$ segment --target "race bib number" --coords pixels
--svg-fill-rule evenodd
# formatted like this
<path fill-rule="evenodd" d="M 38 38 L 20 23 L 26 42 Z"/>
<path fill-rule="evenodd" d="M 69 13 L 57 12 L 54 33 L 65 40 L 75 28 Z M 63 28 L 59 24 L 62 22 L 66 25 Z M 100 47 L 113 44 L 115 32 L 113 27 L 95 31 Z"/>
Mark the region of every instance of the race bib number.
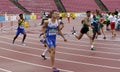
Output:
<path fill-rule="evenodd" d="M 57 31 L 57 29 L 55 27 L 54 29 L 50 29 L 49 31 L 49 35 L 56 35 Z"/>
<path fill-rule="evenodd" d="M 24 24 L 22 23 L 20 26 L 21 30 L 22 29 L 24 28 Z"/>

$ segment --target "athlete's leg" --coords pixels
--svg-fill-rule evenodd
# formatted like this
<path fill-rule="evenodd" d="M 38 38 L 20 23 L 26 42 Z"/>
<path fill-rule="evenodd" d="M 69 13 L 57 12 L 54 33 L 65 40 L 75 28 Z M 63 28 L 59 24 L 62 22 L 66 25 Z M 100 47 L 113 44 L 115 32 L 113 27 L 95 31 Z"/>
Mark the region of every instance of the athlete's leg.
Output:
<path fill-rule="evenodd" d="M 46 48 L 41 55 L 45 61 L 47 59 L 46 56 L 45 56 L 48 51 L 48 48 Z"/>
<path fill-rule="evenodd" d="M 74 29 L 72 34 L 79 40 L 83 37 L 84 34 L 80 32 L 79 36 L 78 34 L 77 36 L 76 31 L 74 31 Z"/>
<path fill-rule="evenodd" d="M 48 49 L 50 56 L 51 62 L 51 66 L 54 67 L 55 63 L 55 49 L 52 45 L 52 47 Z"/>
<path fill-rule="evenodd" d="M 51 64 L 53 71 L 54 72 L 59 72 L 59 69 L 58 71 L 56 67 L 55 69 L 55 47 L 53 45 L 50 49 L 49 47 L 49 50 L 48 50 L 50 54 Z"/>
<path fill-rule="evenodd" d="M 116 37 L 116 32 L 114 28 L 113 32 L 113 36 Z"/>
<path fill-rule="evenodd" d="M 24 34 L 23 38 L 22 43 L 24 43 L 24 41 L 26 38 L 26 34 Z"/>
<path fill-rule="evenodd" d="M 86 34 L 89 38 L 90 40 L 91 50 L 95 50 L 94 46 L 93 45 L 94 39 L 93 41 L 91 34 L 90 36 L 89 30 Z"/>
<path fill-rule="evenodd" d="M 21 32 L 23 35 L 22 44 L 24 44 L 24 40 L 25 40 L 27 35 L 26 34 L 25 30 L 21 30 Z"/>
<path fill-rule="evenodd" d="M 98 29 L 97 28 L 93 28 L 93 35 L 92 39 L 93 41 L 96 37 Z"/>
<path fill-rule="evenodd" d="M 92 37 L 89 32 L 89 31 L 85 34 L 89 37 L 90 41 L 90 45 L 93 45 L 93 42 Z"/>
<path fill-rule="evenodd" d="M 55 66 L 55 50 L 56 44 L 56 40 L 51 40 L 53 39 L 46 38 L 46 41 L 49 48 L 48 51 L 50 55 L 51 63 L 52 69 L 53 67 L 53 72 L 55 71 L 59 71 L 58 72 L 60 71 L 56 69 Z"/>
<path fill-rule="evenodd" d="M 12 41 L 13 45 L 15 41 L 16 40 L 20 33 L 19 29 L 18 31 L 17 29 L 16 35 L 13 39 L 13 43 Z"/>
<path fill-rule="evenodd" d="M 83 36 L 85 34 L 80 33 L 79 35 L 74 34 L 77 39 L 80 40 Z"/>
<path fill-rule="evenodd" d="M 110 30 L 109 29 L 110 22 L 108 20 L 106 23 L 106 30 Z"/>
<path fill-rule="evenodd" d="M 97 34 L 96 32 L 93 32 L 93 35 L 92 40 L 94 40 Z"/>
<path fill-rule="evenodd" d="M 44 35 L 44 33 L 40 33 L 39 38 L 43 35 Z"/>
<path fill-rule="evenodd" d="M 115 24 L 116 23 L 112 22 L 111 22 L 110 26 L 111 24 L 111 29 L 112 37 L 115 37 L 116 35 L 115 28 Z"/>
<path fill-rule="evenodd" d="M 103 39 L 107 39 L 106 38 L 104 30 L 104 27 L 101 27 L 101 30 L 104 36 Z"/>
<path fill-rule="evenodd" d="M 19 34 L 15 36 L 12 43 L 14 44 L 15 41 L 19 35 Z"/>

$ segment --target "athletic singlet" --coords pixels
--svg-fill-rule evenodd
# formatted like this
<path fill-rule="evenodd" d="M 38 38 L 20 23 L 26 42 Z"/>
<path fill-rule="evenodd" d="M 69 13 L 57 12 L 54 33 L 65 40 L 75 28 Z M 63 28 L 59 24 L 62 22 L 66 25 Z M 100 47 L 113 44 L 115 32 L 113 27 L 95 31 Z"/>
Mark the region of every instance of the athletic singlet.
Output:
<path fill-rule="evenodd" d="M 97 21 L 100 19 L 100 15 L 97 15 L 95 16 Z"/>
<path fill-rule="evenodd" d="M 58 21 L 56 19 L 55 23 L 52 23 L 51 18 L 49 21 L 48 19 L 48 24 L 46 30 L 46 35 L 47 37 L 52 36 L 56 36 L 56 34 L 58 30 Z"/>
<path fill-rule="evenodd" d="M 108 23 L 109 20 L 108 17 L 110 16 L 106 15 L 105 18 L 105 19 Z"/>
<path fill-rule="evenodd" d="M 19 26 L 18 27 L 18 28 L 23 29 L 24 29 L 24 23 L 25 21 L 21 19 L 18 21 Z"/>
<path fill-rule="evenodd" d="M 86 22 L 83 22 L 83 26 L 81 27 L 85 28 L 89 28 L 90 27 L 86 24 L 84 23 Z M 88 23 L 90 21 L 88 17 Z"/>

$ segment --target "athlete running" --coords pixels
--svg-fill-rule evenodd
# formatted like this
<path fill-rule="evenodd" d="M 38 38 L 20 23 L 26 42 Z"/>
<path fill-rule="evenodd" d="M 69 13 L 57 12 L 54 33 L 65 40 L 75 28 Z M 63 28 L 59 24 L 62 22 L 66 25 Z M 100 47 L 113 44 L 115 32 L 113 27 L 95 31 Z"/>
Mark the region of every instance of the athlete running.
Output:
<path fill-rule="evenodd" d="M 59 72 L 59 70 L 57 70 L 56 66 L 55 68 L 55 55 L 56 41 L 56 36 L 58 32 L 63 38 L 65 42 L 66 41 L 67 41 L 63 35 L 60 29 L 60 25 L 57 19 L 58 15 L 58 12 L 56 10 L 53 10 L 53 12 L 52 10 L 50 14 L 51 18 L 52 19 L 47 20 L 46 19 L 43 25 L 42 30 L 46 37 L 46 42 L 48 47 L 48 51 L 50 55 L 52 70 L 53 68 L 53 72 Z"/>
<path fill-rule="evenodd" d="M 93 42 L 92 37 L 89 32 L 89 27 L 91 27 L 92 29 L 90 17 L 91 15 L 91 11 L 86 11 L 86 15 L 87 15 L 82 22 L 83 25 L 79 35 L 76 34 L 74 30 L 72 34 L 74 34 L 77 39 L 80 40 L 83 36 L 85 33 L 89 38 L 90 40 L 91 50 L 95 50 L 94 45 L 93 47 Z"/>
<path fill-rule="evenodd" d="M 23 17 L 23 14 L 19 14 L 20 19 L 18 21 L 18 26 L 17 30 L 16 35 L 14 38 L 12 43 L 14 44 L 15 40 L 16 40 L 20 33 L 24 35 L 23 37 L 22 44 L 22 45 L 26 45 L 24 43 L 24 41 L 26 37 L 26 33 L 24 27 L 24 23 L 25 21 Z"/>

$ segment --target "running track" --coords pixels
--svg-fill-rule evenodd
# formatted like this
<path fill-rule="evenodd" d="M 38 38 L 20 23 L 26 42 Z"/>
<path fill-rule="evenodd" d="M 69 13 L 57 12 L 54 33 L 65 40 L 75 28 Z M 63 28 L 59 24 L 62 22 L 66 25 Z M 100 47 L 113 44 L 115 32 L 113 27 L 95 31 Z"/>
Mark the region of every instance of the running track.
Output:
<path fill-rule="evenodd" d="M 73 21 L 72 20 L 71 24 L 66 24 L 64 31 L 64 33 L 66 33 L 68 34 L 64 36 L 66 37 L 68 41 L 66 42 L 64 42 L 62 38 L 59 35 L 57 38 L 56 58 L 56 67 L 58 67 L 59 68 L 61 72 L 120 72 L 120 38 L 119 40 L 120 35 L 117 35 L 117 38 L 113 39 L 110 36 L 110 32 L 106 32 L 107 36 L 107 40 L 103 40 L 102 37 L 103 36 L 99 36 L 97 40 L 95 40 L 95 43 L 96 51 L 92 51 L 91 52 L 88 38 L 85 36 L 80 40 L 75 39 L 75 37 L 71 35 L 70 31 L 72 28 L 72 26 L 75 26 L 76 29 L 79 33 L 79 24 L 74 25 L 73 23 L 77 21 L 78 23 L 79 21 L 79 19 L 77 19 Z M 50 63 L 49 54 L 47 54 L 47 60 L 43 60 L 40 56 L 44 49 L 45 49 L 43 45 L 39 42 L 39 38 L 38 38 L 40 30 L 40 29 L 39 25 L 38 27 L 33 27 L 28 30 L 31 31 L 27 33 L 27 37 L 25 41 L 26 45 L 27 46 L 23 46 L 20 44 L 22 39 L 22 35 L 19 36 L 14 45 L 12 44 L 12 40 L 15 34 L 15 31 L 6 31 L 0 32 L 0 72 L 52 72 L 51 70 Z M 118 32 L 117 32 L 118 34 L 120 33 Z M 68 27 L 69 26 L 71 27 Z M 30 30 L 31 29 L 33 30 Z"/>

